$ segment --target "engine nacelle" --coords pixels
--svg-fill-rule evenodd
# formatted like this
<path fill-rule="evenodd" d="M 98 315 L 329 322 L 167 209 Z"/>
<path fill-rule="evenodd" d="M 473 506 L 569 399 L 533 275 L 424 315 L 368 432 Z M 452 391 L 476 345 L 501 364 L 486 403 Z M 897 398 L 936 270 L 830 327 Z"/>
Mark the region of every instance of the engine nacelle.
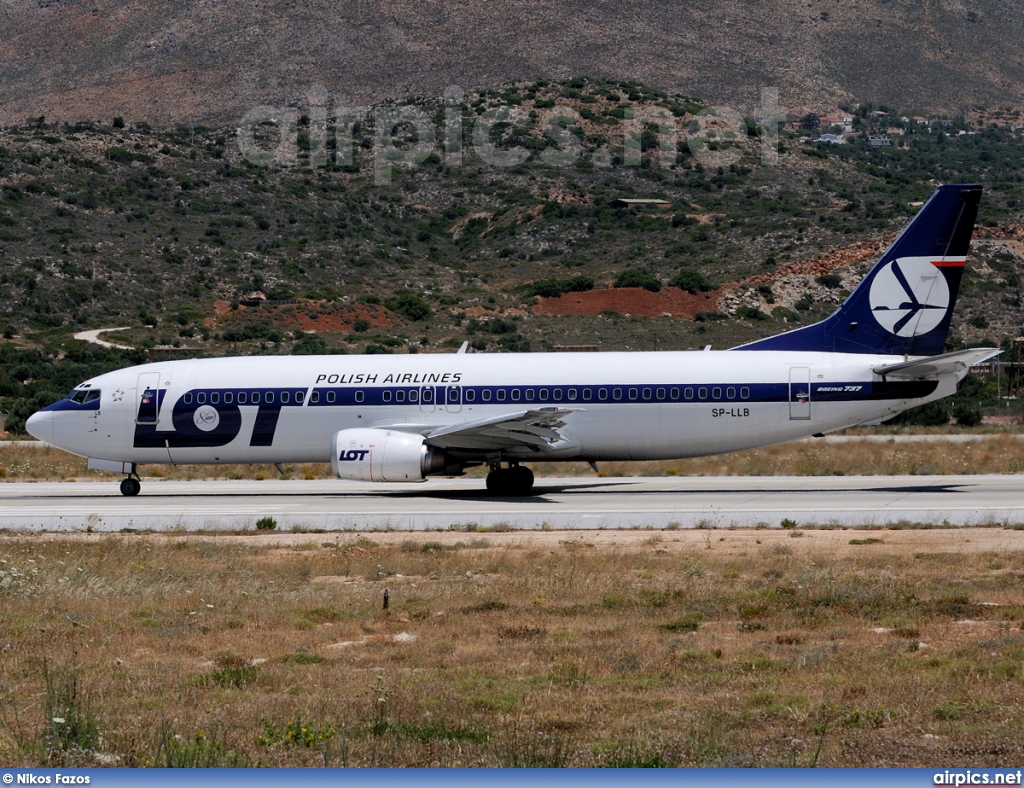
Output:
<path fill-rule="evenodd" d="M 340 430 L 334 436 L 332 442 L 332 470 L 337 478 L 350 480 L 380 482 L 423 482 L 428 474 L 444 472 L 446 465 L 446 458 L 443 450 L 428 446 L 421 435 L 392 430 L 365 428 Z"/>

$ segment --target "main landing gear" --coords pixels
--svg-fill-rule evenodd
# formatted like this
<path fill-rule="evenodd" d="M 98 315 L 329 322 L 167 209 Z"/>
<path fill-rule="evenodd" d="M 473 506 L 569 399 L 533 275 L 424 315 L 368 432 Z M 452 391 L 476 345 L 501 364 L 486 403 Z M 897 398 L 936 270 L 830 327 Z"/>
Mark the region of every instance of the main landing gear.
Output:
<path fill-rule="evenodd" d="M 501 468 L 500 465 L 494 464 L 486 478 L 486 486 L 489 493 L 496 495 L 525 496 L 531 494 L 534 481 L 534 475 L 530 469 L 516 464 L 506 468 Z"/>
<path fill-rule="evenodd" d="M 123 496 L 132 497 L 138 495 L 141 490 L 141 482 L 139 478 L 133 474 L 124 479 L 120 484 L 120 491 Z"/>

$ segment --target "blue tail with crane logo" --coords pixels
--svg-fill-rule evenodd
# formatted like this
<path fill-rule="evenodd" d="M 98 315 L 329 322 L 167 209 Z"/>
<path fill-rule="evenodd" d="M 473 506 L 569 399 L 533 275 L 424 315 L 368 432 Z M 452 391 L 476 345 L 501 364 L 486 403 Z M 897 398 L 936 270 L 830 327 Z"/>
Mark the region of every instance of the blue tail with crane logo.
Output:
<path fill-rule="evenodd" d="M 775 350 L 930 356 L 943 353 L 982 194 L 982 185 L 941 185 L 841 306 L 824 321 L 785 333 L 739 346 L 734 350 Z"/>

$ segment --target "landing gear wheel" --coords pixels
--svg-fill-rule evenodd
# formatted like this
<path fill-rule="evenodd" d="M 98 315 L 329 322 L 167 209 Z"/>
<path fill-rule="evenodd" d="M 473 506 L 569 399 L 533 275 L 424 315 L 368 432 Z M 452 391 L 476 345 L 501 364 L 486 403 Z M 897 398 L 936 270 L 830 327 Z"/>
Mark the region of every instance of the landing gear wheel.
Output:
<path fill-rule="evenodd" d="M 132 477 L 123 479 L 120 485 L 120 491 L 123 496 L 131 497 L 138 495 L 141 490 L 141 484 L 139 480 Z"/>
<path fill-rule="evenodd" d="M 527 496 L 531 494 L 534 481 L 534 474 L 528 468 L 521 466 L 515 466 L 508 468 L 493 468 L 486 478 L 486 485 L 488 492 L 495 495 Z"/>
<path fill-rule="evenodd" d="M 523 466 L 516 466 L 509 469 L 512 480 L 512 486 L 513 494 L 520 495 L 530 495 L 534 482 L 534 475 L 530 469 Z"/>

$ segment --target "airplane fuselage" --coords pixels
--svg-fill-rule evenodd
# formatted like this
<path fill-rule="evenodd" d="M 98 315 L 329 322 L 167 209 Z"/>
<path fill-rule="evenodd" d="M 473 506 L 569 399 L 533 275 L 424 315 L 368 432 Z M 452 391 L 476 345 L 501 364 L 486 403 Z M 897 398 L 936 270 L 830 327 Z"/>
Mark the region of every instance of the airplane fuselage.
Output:
<path fill-rule="evenodd" d="M 106 374 L 86 382 L 79 389 L 101 392 L 90 401 L 62 400 L 47 410 L 50 428 L 38 426 L 49 441 L 81 456 L 145 464 L 330 462 L 332 436 L 341 429 L 374 428 L 416 433 L 528 409 L 561 409 L 572 440 L 540 450 L 526 445 L 501 451 L 502 460 L 645 460 L 700 456 L 762 446 L 878 420 L 955 391 L 956 379 L 883 381 L 872 369 L 894 357 L 831 353 L 710 351 L 596 354 L 332 356 L 254 357 L 160 362 Z"/>

